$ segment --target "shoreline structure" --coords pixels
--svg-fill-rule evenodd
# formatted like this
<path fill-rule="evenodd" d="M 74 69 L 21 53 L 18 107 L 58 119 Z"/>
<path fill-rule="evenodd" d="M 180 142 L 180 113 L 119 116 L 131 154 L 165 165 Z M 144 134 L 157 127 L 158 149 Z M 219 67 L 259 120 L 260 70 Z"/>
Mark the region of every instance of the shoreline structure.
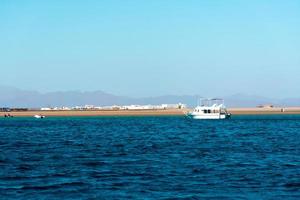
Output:
<path fill-rule="evenodd" d="M 22 111 L 0 112 L 0 117 L 4 117 L 5 113 L 15 117 L 31 117 L 35 115 L 43 115 L 47 117 L 56 117 L 79 116 L 77 117 L 84 116 L 184 116 L 187 112 L 193 109 L 167 109 L 163 110 L 157 109 L 150 109 L 148 110 L 77 110 L 79 111 L 74 110 L 70 110 L 66 111 L 67 110 L 48 111 L 36 110 Z M 300 114 L 300 107 L 284 107 L 286 108 L 278 107 L 272 108 L 228 108 L 227 111 L 233 115 L 268 115 L 277 114 L 275 115 L 281 114 L 285 115 L 294 114 Z"/>

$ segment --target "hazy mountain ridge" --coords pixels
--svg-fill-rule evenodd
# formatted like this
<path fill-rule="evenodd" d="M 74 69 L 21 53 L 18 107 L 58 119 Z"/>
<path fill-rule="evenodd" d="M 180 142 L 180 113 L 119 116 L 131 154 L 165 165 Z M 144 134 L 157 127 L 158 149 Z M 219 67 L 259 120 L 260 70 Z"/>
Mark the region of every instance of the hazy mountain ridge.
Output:
<path fill-rule="evenodd" d="M 200 95 L 167 95 L 154 97 L 136 98 L 115 95 L 98 90 L 98 91 L 87 92 L 77 91 L 65 91 L 44 93 L 36 92 L 38 91 L 23 90 L 12 87 L 0 86 L 0 107 L 27 107 L 31 108 L 44 107 L 67 106 L 88 105 L 86 104 L 101 106 L 117 105 L 140 104 L 147 104 L 180 103 L 178 102 L 184 103 L 191 107 L 195 106 Z M 295 98 L 275 99 L 252 95 L 238 94 L 223 97 L 227 106 L 230 107 L 254 107 L 261 104 L 272 104 L 278 106 L 300 106 L 300 98 Z"/>

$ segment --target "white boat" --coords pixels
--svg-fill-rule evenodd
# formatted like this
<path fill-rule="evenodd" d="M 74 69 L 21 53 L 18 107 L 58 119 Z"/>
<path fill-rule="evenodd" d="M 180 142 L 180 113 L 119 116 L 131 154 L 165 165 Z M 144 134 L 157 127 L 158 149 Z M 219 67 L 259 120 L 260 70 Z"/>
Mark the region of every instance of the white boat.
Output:
<path fill-rule="evenodd" d="M 45 118 L 45 116 L 39 115 L 34 115 L 34 118 L 41 119 Z"/>
<path fill-rule="evenodd" d="M 222 99 L 201 99 L 200 105 L 199 105 L 192 111 L 187 114 L 189 116 L 193 118 L 194 119 L 226 119 L 230 118 L 231 114 L 227 112 L 227 110 L 224 104 L 224 100 Z"/>

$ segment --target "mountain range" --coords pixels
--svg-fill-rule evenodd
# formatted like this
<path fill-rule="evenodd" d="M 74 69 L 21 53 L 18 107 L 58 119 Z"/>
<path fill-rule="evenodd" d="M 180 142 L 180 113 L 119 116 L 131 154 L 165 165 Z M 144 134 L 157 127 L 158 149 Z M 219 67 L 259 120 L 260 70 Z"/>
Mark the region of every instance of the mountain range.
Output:
<path fill-rule="evenodd" d="M 152 97 L 138 98 L 119 96 L 101 91 L 84 92 L 80 91 L 64 91 L 43 93 L 36 91 L 24 90 L 12 87 L 4 86 L 0 86 L 0 107 L 24 107 L 31 108 L 46 107 L 67 106 L 90 105 L 100 106 L 119 105 L 144 104 L 165 104 L 182 103 L 186 104 L 190 107 L 194 107 L 197 103 L 197 99 L 199 99 L 200 95 L 169 95 Z M 276 106 L 300 106 L 300 98 L 294 98 L 276 99 L 259 96 L 242 94 L 236 94 L 234 95 L 222 97 L 228 107 L 255 107 L 264 104 L 272 104 Z"/>

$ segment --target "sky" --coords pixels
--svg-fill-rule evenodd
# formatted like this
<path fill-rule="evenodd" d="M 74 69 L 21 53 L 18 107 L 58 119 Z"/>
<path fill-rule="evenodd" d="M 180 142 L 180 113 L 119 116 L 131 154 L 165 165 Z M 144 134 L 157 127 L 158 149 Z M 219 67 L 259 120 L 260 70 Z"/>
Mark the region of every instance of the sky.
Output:
<path fill-rule="evenodd" d="M 101 90 L 118 95 L 137 97 L 157 96 L 170 94 L 181 95 L 224 96 L 239 93 L 279 98 L 300 97 L 300 0 L 283 1 L 275 0 L 209 0 L 153 0 L 149 1 L 137 0 L 87 0 L 83 1 L 63 0 L 40 1 L 36 0 L 0 0 L 0 70 L 1 74 L 0 85 L 14 86 L 22 89 L 37 90 L 42 92 L 76 90 L 86 91 Z"/>

